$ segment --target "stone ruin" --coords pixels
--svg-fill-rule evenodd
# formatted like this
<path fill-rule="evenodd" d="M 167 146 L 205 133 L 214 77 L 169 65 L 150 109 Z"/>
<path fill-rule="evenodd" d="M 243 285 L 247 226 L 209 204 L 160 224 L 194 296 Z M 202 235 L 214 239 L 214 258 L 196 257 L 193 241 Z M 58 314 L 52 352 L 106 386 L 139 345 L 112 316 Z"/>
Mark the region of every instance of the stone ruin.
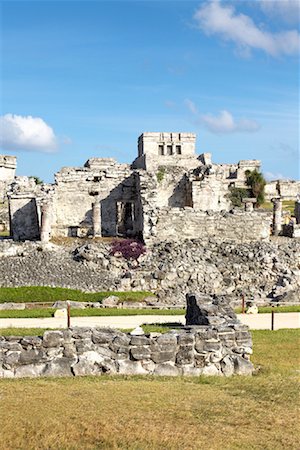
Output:
<path fill-rule="evenodd" d="M 9 230 L 9 218 L 7 200 L 7 193 L 11 184 L 14 180 L 15 176 L 16 164 L 16 157 L 10 156 L 0 155 L 0 232 L 4 232 Z"/>
<path fill-rule="evenodd" d="M 169 376 L 188 375 L 192 376 L 207 375 L 229 376 L 234 375 L 252 375 L 254 368 L 249 358 L 252 353 L 252 340 L 247 326 L 240 323 L 231 309 L 222 299 L 187 294 L 187 325 L 163 334 L 158 333 L 142 334 L 135 332 L 127 333 L 107 328 L 72 328 L 60 331 L 46 331 L 42 337 L 29 337 L 0 337 L 0 377 L 9 378 L 59 376 L 76 376 L 109 374 L 132 375 L 152 375 Z"/>
<path fill-rule="evenodd" d="M 232 207 L 229 197 L 229 187 L 245 187 L 246 170 L 260 169 L 260 162 L 256 160 L 241 161 L 237 164 L 214 164 L 209 153 L 195 155 L 196 135 L 191 133 L 143 133 L 138 140 L 138 156 L 131 165 L 118 163 L 112 158 L 90 158 L 83 167 L 64 167 L 55 176 L 55 183 L 38 185 L 32 178 L 16 177 L 14 182 L 10 185 L 9 200 L 11 229 L 13 240 L 37 240 L 48 241 L 50 237 L 70 236 L 75 237 L 93 236 L 114 237 L 137 237 L 150 244 L 156 241 L 169 239 L 173 240 L 221 235 L 240 241 L 260 240 L 269 238 L 270 218 L 268 214 L 254 212 L 251 198 L 245 206 L 245 211 L 228 214 Z"/>

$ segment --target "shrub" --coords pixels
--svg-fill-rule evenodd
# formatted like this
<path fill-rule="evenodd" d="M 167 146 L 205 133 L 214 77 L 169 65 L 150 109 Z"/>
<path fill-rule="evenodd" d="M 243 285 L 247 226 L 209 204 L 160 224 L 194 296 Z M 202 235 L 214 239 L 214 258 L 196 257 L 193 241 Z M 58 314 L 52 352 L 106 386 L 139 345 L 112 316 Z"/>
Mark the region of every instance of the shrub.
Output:
<path fill-rule="evenodd" d="M 246 198 L 251 196 L 251 191 L 247 189 L 243 188 L 230 187 L 229 190 L 230 190 L 229 197 L 229 198 L 231 202 L 234 207 L 241 207 L 243 198 Z"/>
<path fill-rule="evenodd" d="M 136 260 L 142 255 L 146 253 L 146 248 L 142 242 L 132 239 L 128 239 L 120 241 L 118 240 L 113 241 L 111 245 L 110 255 L 116 255 L 121 254 L 126 260 L 130 260 L 131 259 Z"/>
<path fill-rule="evenodd" d="M 162 182 L 163 178 L 164 180 L 165 172 L 165 168 L 163 167 L 159 167 L 159 169 L 156 175 L 157 177 L 157 179 L 159 183 Z"/>
<path fill-rule="evenodd" d="M 264 191 L 266 183 L 266 181 L 261 173 L 256 170 L 252 171 L 247 171 L 245 172 L 246 176 L 246 183 L 251 189 L 252 196 L 256 198 L 256 202 L 257 201 L 255 206 L 258 207 L 262 204 L 264 203 Z"/>

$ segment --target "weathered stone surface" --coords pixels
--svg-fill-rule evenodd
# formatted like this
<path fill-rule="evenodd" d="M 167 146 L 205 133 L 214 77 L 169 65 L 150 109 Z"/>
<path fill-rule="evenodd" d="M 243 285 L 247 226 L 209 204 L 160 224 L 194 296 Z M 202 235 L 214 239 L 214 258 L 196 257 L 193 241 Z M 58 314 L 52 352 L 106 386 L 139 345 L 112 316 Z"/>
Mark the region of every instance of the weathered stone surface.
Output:
<path fill-rule="evenodd" d="M 48 285 L 59 286 L 93 291 L 106 290 L 108 285 L 111 290 L 119 289 L 124 270 L 131 273 L 129 290 L 151 290 L 157 293 L 159 304 L 185 306 L 185 293 L 190 292 L 219 295 L 230 288 L 225 300 L 235 306 L 241 306 L 242 294 L 246 295 L 245 300 L 254 300 L 258 307 L 265 304 L 289 301 L 299 303 L 300 275 L 298 266 L 300 257 L 300 241 L 286 238 L 276 242 L 236 243 L 217 237 L 207 239 L 191 239 L 178 243 L 174 243 L 156 242 L 146 253 L 136 269 L 130 269 L 126 260 L 122 261 L 120 268 L 116 266 L 115 259 L 109 255 L 110 245 L 95 241 L 92 245 L 96 254 L 104 255 L 108 265 L 104 270 L 101 265 L 102 258 L 96 260 L 93 267 L 90 263 L 83 264 L 75 260 L 73 252 L 78 243 L 71 249 L 58 247 L 50 251 L 38 251 L 36 243 L 13 244 L 8 241 L 0 241 L 0 254 L 6 254 L 4 263 L 0 266 L 0 286 Z M 172 268 L 176 268 L 178 278 L 171 282 L 164 279 Z M 9 256 L 9 248 L 15 248 L 18 256 Z M 154 278 L 159 273 L 162 280 Z M 32 271 L 24 270 L 30 266 Z"/>
<path fill-rule="evenodd" d="M 72 368 L 73 373 L 77 376 L 90 375 L 100 375 L 103 373 L 110 373 L 112 374 L 116 372 L 116 366 L 114 362 L 108 358 L 99 354 L 99 353 L 93 351 L 89 351 L 79 356 L 79 360 Z"/>
<path fill-rule="evenodd" d="M 110 344 L 113 340 L 115 337 L 114 330 L 104 329 L 102 330 L 93 330 L 92 335 L 92 339 L 93 343 L 98 344 Z"/>
<path fill-rule="evenodd" d="M 234 373 L 234 364 L 232 358 L 227 355 L 221 362 L 221 369 L 223 374 L 228 377 L 233 375 Z"/>
<path fill-rule="evenodd" d="M 62 358 L 57 358 L 46 364 L 46 366 L 44 370 L 43 371 L 43 376 L 59 377 L 70 376 L 72 375 L 71 368 L 71 363 L 75 360 L 70 358 L 64 357 L 60 357 Z"/>
<path fill-rule="evenodd" d="M 131 355 L 133 359 L 138 360 L 140 360 L 149 359 L 151 355 L 151 351 L 149 346 L 137 346 L 135 347 L 131 347 L 130 352 Z"/>
<path fill-rule="evenodd" d="M 150 339 L 148 337 L 144 336 L 132 336 L 130 342 L 131 345 L 136 346 L 146 345 L 150 345 Z"/>
<path fill-rule="evenodd" d="M 202 370 L 202 375 L 209 376 L 217 376 L 222 375 L 222 373 L 216 366 L 212 364 L 212 365 L 205 366 Z"/>
<path fill-rule="evenodd" d="M 38 377 L 42 376 L 46 366 L 45 364 L 28 364 L 26 365 L 17 367 L 15 370 L 15 377 L 17 378 L 30 377 L 28 378 Z"/>
<path fill-rule="evenodd" d="M 253 366 L 251 362 L 245 359 L 240 356 L 236 356 L 233 358 L 234 364 L 234 370 L 237 375 L 252 375 L 253 371 Z"/>
<path fill-rule="evenodd" d="M 43 346 L 46 347 L 56 347 L 61 345 L 63 341 L 63 336 L 62 332 L 58 331 L 46 331 L 43 336 Z"/>
<path fill-rule="evenodd" d="M 20 351 L 19 361 L 18 359 L 19 364 L 23 365 L 27 365 L 32 364 L 39 363 L 42 358 L 44 357 L 44 353 L 41 351 L 37 349 L 33 349 L 29 350 L 25 350 L 21 352 Z"/>
<path fill-rule="evenodd" d="M 114 307 L 118 305 L 119 301 L 119 297 L 111 295 L 111 296 L 108 297 L 102 300 L 102 305 L 105 307 Z"/>
<path fill-rule="evenodd" d="M 176 364 L 181 365 L 192 364 L 194 360 L 194 355 L 193 346 L 189 345 L 181 345 L 179 348 L 179 349 L 176 356 Z"/>
<path fill-rule="evenodd" d="M 154 375 L 163 376 L 177 376 L 181 374 L 181 370 L 177 367 L 168 363 L 164 363 L 160 364 L 157 364 L 154 371 Z"/>
<path fill-rule="evenodd" d="M 25 308 L 25 303 L 18 303 L 6 302 L 4 303 L 0 303 L 0 310 L 24 310 Z"/>
<path fill-rule="evenodd" d="M 144 375 L 148 374 L 148 372 L 142 365 L 140 361 L 122 360 L 121 360 L 117 362 L 118 368 L 118 372 L 119 374 L 128 375 Z"/>

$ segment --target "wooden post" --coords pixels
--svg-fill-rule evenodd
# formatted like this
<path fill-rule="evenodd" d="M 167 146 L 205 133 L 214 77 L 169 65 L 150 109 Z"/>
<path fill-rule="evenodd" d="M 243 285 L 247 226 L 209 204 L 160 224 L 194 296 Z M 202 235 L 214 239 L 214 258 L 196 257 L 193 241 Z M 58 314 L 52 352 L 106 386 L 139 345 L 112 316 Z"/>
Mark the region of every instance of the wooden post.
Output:
<path fill-rule="evenodd" d="M 274 328 L 274 307 L 272 307 L 271 318 L 271 329 L 273 332 Z"/>
<path fill-rule="evenodd" d="M 67 328 L 70 328 L 70 303 L 71 302 L 67 301 Z"/>
<path fill-rule="evenodd" d="M 245 298 L 243 294 L 242 295 L 242 314 L 245 314 Z"/>

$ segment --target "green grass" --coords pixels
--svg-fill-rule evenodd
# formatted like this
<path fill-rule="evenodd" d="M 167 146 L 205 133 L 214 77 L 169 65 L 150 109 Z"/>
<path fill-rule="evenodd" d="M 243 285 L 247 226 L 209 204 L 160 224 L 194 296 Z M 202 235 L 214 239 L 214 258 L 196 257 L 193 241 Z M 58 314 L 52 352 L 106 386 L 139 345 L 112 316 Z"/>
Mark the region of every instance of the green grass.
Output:
<path fill-rule="evenodd" d="M 283 202 L 282 200 L 282 205 L 283 211 L 287 211 L 291 214 L 293 215 L 294 213 L 295 201 L 289 200 L 284 200 Z M 273 203 L 270 201 L 265 201 L 260 207 L 260 208 L 269 210 L 273 210 Z"/>
<path fill-rule="evenodd" d="M 71 317 L 79 317 L 112 316 L 125 316 L 148 315 L 181 315 L 185 314 L 185 310 L 181 309 L 175 310 L 161 310 L 147 309 L 106 308 L 100 308 L 76 309 L 71 308 Z M 0 311 L 0 318 L 46 318 L 53 317 L 54 313 L 57 310 L 53 308 L 32 308 L 34 309 L 16 310 L 6 310 Z"/>
<path fill-rule="evenodd" d="M 6 237 L 10 236 L 10 232 L 7 230 L 3 230 L 5 231 L 0 231 L 0 237 Z"/>
<path fill-rule="evenodd" d="M 156 315 L 168 315 L 172 316 L 185 315 L 186 311 L 185 309 L 169 309 L 161 310 L 153 309 L 131 308 L 93 308 L 81 309 L 71 308 L 71 317 L 86 317 L 117 316 Z M 56 309 L 52 308 L 31 308 L 33 309 L 17 310 L 6 310 L 0 311 L 0 318 L 48 318 L 53 316 Z M 273 310 L 277 313 L 300 312 L 300 306 L 288 306 L 286 307 L 263 307 L 259 308 L 259 313 L 269 313 Z M 235 311 L 239 314 L 241 313 L 241 308 L 237 308 Z"/>
<path fill-rule="evenodd" d="M 27 287 L 0 287 L 0 303 L 9 302 L 15 302 L 19 303 L 28 302 L 53 302 L 61 300 L 62 301 L 66 300 L 88 302 L 98 302 L 109 296 L 113 295 L 119 297 L 120 301 L 141 301 L 147 297 L 152 296 L 156 296 L 152 293 L 147 291 L 125 292 L 106 292 L 88 293 L 77 290 L 57 287 L 37 286 L 29 286 Z"/>
<path fill-rule="evenodd" d="M 43 332 L 50 330 L 49 328 L 16 328 L 10 327 L 12 328 L 6 328 L 0 329 L 0 336 L 41 336 L 45 333 Z"/>
<path fill-rule="evenodd" d="M 0 450 L 30 449 L 73 450 L 80 448 L 87 450 L 107 449 L 148 450 L 198 450 L 204 448 L 212 450 L 256 450 L 299 449 L 299 330 L 280 330 L 276 331 L 253 331 L 254 352 L 252 360 L 259 369 L 254 377 L 181 377 L 169 378 L 114 376 L 38 379 L 0 379 Z"/>
<path fill-rule="evenodd" d="M 258 313 L 271 313 L 273 309 L 275 313 L 281 313 L 296 312 L 300 312 L 300 305 L 292 305 L 288 306 L 278 306 L 271 307 L 273 306 L 258 307 Z M 235 308 L 235 312 L 238 314 L 241 314 L 242 312 L 242 308 Z"/>

